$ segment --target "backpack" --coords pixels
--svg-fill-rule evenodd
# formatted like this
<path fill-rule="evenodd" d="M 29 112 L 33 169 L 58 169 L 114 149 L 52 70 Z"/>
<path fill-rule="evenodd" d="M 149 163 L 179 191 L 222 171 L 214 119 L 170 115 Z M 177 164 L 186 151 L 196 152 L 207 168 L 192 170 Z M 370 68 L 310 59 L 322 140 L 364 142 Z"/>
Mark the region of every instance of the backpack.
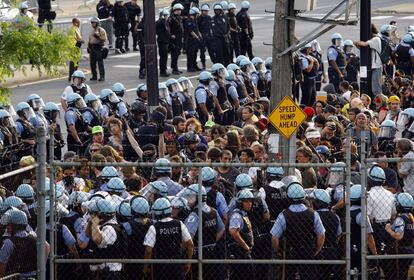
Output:
<path fill-rule="evenodd" d="M 177 116 L 181 116 L 183 113 L 183 105 L 177 93 L 172 93 L 174 94 L 170 94 L 171 98 L 172 110 L 173 117 Z"/>
<path fill-rule="evenodd" d="M 375 49 L 374 49 L 380 57 L 382 64 L 388 64 L 391 58 L 392 50 L 388 39 L 381 37 L 380 36 L 381 44 L 381 53 L 380 53 Z"/>
<path fill-rule="evenodd" d="M 293 61 L 294 77 L 297 82 L 301 82 L 303 80 L 302 63 L 302 62 L 299 55 L 295 52 L 293 55 Z"/>

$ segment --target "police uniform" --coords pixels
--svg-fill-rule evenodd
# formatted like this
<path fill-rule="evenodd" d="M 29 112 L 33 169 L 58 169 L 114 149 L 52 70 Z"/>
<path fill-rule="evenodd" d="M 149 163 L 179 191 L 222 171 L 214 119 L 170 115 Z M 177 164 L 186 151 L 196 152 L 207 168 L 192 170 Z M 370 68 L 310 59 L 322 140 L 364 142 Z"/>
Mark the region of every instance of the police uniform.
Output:
<path fill-rule="evenodd" d="M 89 107 L 87 107 L 82 110 L 82 115 L 85 125 L 86 123 L 89 127 L 100 126 L 102 125 L 103 121 L 99 113 L 93 109 Z"/>
<path fill-rule="evenodd" d="M 165 19 L 161 18 L 157 20 L 156 25 L 157 42 L 158 46 L 159 56 L 160 56 L 159 61 L 160 74 L 166 74 L 167 67 L 168 51 L 170 40 L 171 34 L 169 22 Z"/>
<path fill-rule="evenodd" d="M 199 104 L 205 104 L 205 107 L 206 105 L 208 111 L 210 112 L 213 110 L 214 106 L 213 96 L 208 87 L 200 83 L 196 88 L 195 90 L 196 110 L 198 114 L 200 123 L 203 125 L 208 121 L 208 115 L 204 115 L 206 114 L 201 110 Z"/>
<path fill-rule="evenodd" d="M 187 71 L 194 71 L 198 70 L 197 61 L 197 53 L 201 39 L 201 35 L 199 31 L 196 19 L 189 17 L 185 22 L 185 30 L 187 35 L 187 39 L 186 43 L 187 43 L 186 49 L 187 57 Z M 196 37 L 195 37 L 191 34 L 194 33 Z"/>
<path fill-rule="evenodd" d="M 402 42 L 397 46 L 395 52 L 397 64 L 396 65 L 396 69 L 399 70 L 404 71 L 405 75 L 409 76 L 412 74 L 413 70 L 412 61 L 411 63 L 411 58 L 414 57 L 414 50 L 409 44 Z"/>
<path fill-rule="evenodd" d="M 93 27 L 90 33 L 89 32 L 89 37 L 88 46 L 90 57 L 90 63 L 92 75 L 92 80 L 97 80 L 97 73 L 96 64 L 98 64 L 99 71 L 101 80 L 105 80 L 105 71 L 103 59 L 102 54 L 102 48 L 107 40 L 107 36 L 106 31 L 102 28 L 98 26 L 95 30 Z M 99 34 L 99 39 L 94 35 Z"/>
<path fill-rule="evenodd" d="M 48 124 L 46 119 L 44 115 L 40 112 L 39 111 L 35 111 L 35 116 L 31 117 L 29 121 L 35 129 L 39 127 L 45 127 L 46 131 L 48 128 Z"/>
<path fill-rule="evenodd" d="M 48 118 L 48 116 L 45 116 L 49 126 L 52 124 L 53 124 L 56 126 L 54 130 L 53 129 L 54 135 L 54 144 L 53 142 L 54 148 L 54 158 L 60 160 L 62 157 L 62 146 L 64 145 L 64 141 L 63 138 L 60 124 Z"/>
<path fill-rule="evenodd" d="M 286 259 L 304 259 L 308 260 L 314 258 L 316 241 L 315 240 L 315 236 L 320 236 L 325 233 L 325 229 L 318 213 L 310 209 L 303 204 L 291 204 L 287 209 L 280 213 L 273 226 L 270 232 L 272 236 L 281 239 L 282 235 L 284 235 L 286 244 Z M 297 275 L 300 275 L 300 279 L 315 279 L 317 275 L 315 269 L 312 265 L 290 266 L 286 267 L 286 279 L 296 279 Z"/>
<path fill-rule="evenodd" d="M 129 30 L 128 26 L 129 22 L 129 16 L 127 8 L 121 3 L 123 2 L 116 2 L 112 10 L 112 15 L 114 19 L 114 23 L 115 35 L 116 38 L 115 43 L 115 48 L 121 51 L 121 52 L 125 52 L 126 51 L 122 48 L 125 42 L 125 47 L 128 48 L 128 42 Z"/>
<path fill-rule="evenodd" d="M 230 57 L 231 61 L 232 61 L 234 57 L 238 57 L 240 54 L 240 48 L 239 29 L 240 29 L 238 25 L 236 16 L 232 13 L 228 12 L 227 15 L 229 20 L 229 24 L 231 29 L 230 31 L 231 41 L 231 48 Z"/>
<path fill-rule="evenodd" d="M 88 93 L 93 93 L 89 85 L 82 83 L 79 87 L 73 84 L 70 85 L 65 88 L 61 98 L 62 99 L 66 101 L 67 95 L 71 93 L 76 93 L 80 95 L 83 99 Z"/>
<path fill-rule="evenodd" d="M 170 29 L 170 35 L 169 42 L 170 40 L 171 62 L 171 67 L 173 71 L 179 71 L 178 68 L 178 59 L 181 52 L 184 33 L 184 28 L 181 16 L 175 14 L 171 14 L 168 21 L 169 21 Z M 173 39 L 172 36 L 176 36 Z"/>
<path fill-rule="evenodd" d="M 202 245 L 203 259 L 216 259 L 224 258 L 223 252 L 219 252 L 219 248 L 216 244 L 216 235 L 225 230 L 224 224 L 217 211 L 207 205 L 203 205 L 202 210 L 202 220 L 203 224 L 202 237 L 203 243 Z M 194 241 L 195 250 L 194 257 L 197 258 L 198 244 L 198 226 L 199 222 L 198 211 L 198 207 L 195 207 L 185 221 L 185 225 L 187 226 L 188 230 Z M 218 264 L 205 264 L 203 267 L 203 279 L 223 279 L 224 275 L 222 270 L 222 266 Z M 193 271 L 193 279 L 198 279 L 198 274 L 195 266 L 195 271 Z"/>
<path fill-rule="evenodd" d="M 213 63 L 220 63 L 227 66 L 230 62 L 230 41 L 229 36 L 230 26 L 227 17 L 222 15 L 214 15 L 212 19 L 212 35 L 213 37 L 211 43 L 211 47 L 212 53 L 210 53 L 211 59 Z"/>
<path fill-rule="evenodd" d="M 174 181 L 169 177 L 163 176 L 165 177 L 160 177 L 156 180 L 159 181 L 163 182 L 167 185 L 168 189 L 168 196 L 174 196 L 183 189 L 182 185 Z"/>
<path fill-rule="evenodd" d="M 253 33 L 252 24 L 250 17 L 245 9 L 243 9 L 238 12 L 236 16 L 238 25 L 240 28 L 239 36 L 240 38 L 240 54 L 245 56 L 247 52 L 247 54 L 250 60 L 254 58 L 251 41 L 253 37 Z"/>
<path fill-rule="evenodd" d="M 145 68 L 145 49 L 144 30 L 144 18 L 142 18 L 137 27 L 137 39 L 139 48 L 140 56 L 140 62 L 139 77 L 140 79 L 144 78 L 146 74 Z"/>
<path fill-rule="evenodd" d="M 206 187 L 207 198 L 206 203 L 207 205 L 216 209 L 221 218 L 228 214 L 229 210 L 227 203 L 222 193 L 210 187 Z"/>
<path fill-rule="evenodd" d="M 300 57 L 302 64 L 303 82 L 301 82 L 301 87 L 302 95 L 301 104 L 305 104 L 307 106 L 313 106 L 316 96 L 316 90 L 315 83 L 317 76 L 317 66 L 315 62 L 310 72 L 304 71 L 310 66 L 308 65 L 312 62 L 310 60 L 305 54 L 301 53 Z"/>
<path fill-rule="evenodd" d="M 319 63 L 319 67 L 317 70 L 317 75 L 315 81 L 315 85 L 316 91 L 320 91 L 321 89 L 322 82 L 322 78 L 324 74 L 325 70 L 325 68 L 321 53 L 317 51 L 311 51 L 310 55 L 315 58 L 318 62 Z M 271 74 L 271 71 L 270 72 Z"/>
<path fill-rule="evenodd" d="M 187 100 L 182 92 L 169 92 L 169 94 L 166 98 L 167 103 L 168 105 L 171 109 L 173 117 L 178 116 L 183 116 L 184 112 L 183 104 Z"/>
<path fill-rule="evenodd" d="M 253 85 L 257 88 L 260 97 L 269 97 L 270 95 L 270 91 L 269 84 L 265 76 L 265 73 L 263 73 L 259 71 L 254 71 L 251 76 Z"/>
<path fill-rule="evenodd" d="M 224 80 L 216 76 L 212 76 L 215 78 L 211 82 L 209 87 L 213 95 L 217 98 L 219 103 L 221 107 L 224 112 L 221 116 L 218 112 L 218 110 L 214 110 L 214 118 L 216 123 L 223 125 L 230 125 L 229 120 L 229 116 L 233 112 L 230 110 L 231 104 L 228 98 L 227 92 Z"/>
<path fill-rule="evenodd" d="M 342 74 L 345 74 L 346 61 L 345 54 L 341 48 L 333 45 L 328 48 L 328 52 L 327 55 L 328 61 L 335 61 Z M 339 92 L 339 87 L 340 79 L 339 75 L 333 68 L 329 63 L 328 72 L 329 82 L 333 84 L 335 88 L 336 92 Z"/>
<path fill-rule="evenodd" d="M 186 242 L 191 240 L 191 236 L 183 222 L 168 217 L 159 220 L 153 225 L 151 225 L 144 239 L 144 245 L 153 248 L 154 252 L 154 259 L 180 259 L 181 255 L 180 247 L 182 242 Z M 153 280 L 166 279 L 184 279 L 182 265 L 170 264 L 153 264 Z"/>
<path fill-rule="evenodd" d="M 71 124 L 72 125 L 74 126 L 78 134 L 79 139 L 83 143 L 77 143 L 74 138 L 68 130 L 67 138 L 68 150 L 71 151 L 77 152 L 77 154 L 83 154 L 85 147 L 82 145 L 85 140 L 81 135 L 86 133 L 86 128 L 82 115 L 78 109 L 71 107 L 65 113 L 65 119 L 66 125 L 68 128 Z"/>
<path fill-rule="evenodd" d="M 197 19 L 197 24 L 200 32 L 202 36 L 202 38 L 200 42 L 200 59 L 204 69 L 206 65 L 206 58 L 205 53 L 207 49 L 211 58 L 211 51 L 210 49 L 211 43 L 210 41 L 212 36 L 211 25 L 211 20 L 212 20 L 211 16 L 207 15 L 200 15 Z"/>
<path fill-rule="evenodd" d="M 25 120 L 19 117 L 16 121 L 16 131 L 20 139 L 25 140 L 34 140 L 35 136 L 35 132 L 34 128 L 29 121 Z M 20 158 L 24 156 L 33 155 L 34 155 L 34 145 L 29 145 L 31 144 L 24 143 L 24 148 L 19 151 L 18 153 L 18 157 Z"/>
<path fill-rule="evenodd" d="M 398 243 L 398 254 L 413 254 L 414 250 L 412 246 L 412 242 L 414 238 L 414 227 L 413 223 L 412 214 L 403 213 L 396 218 L 392 225 L 392 229 L 393 231 L 402 235 L 402 239 Z M 392 279 L 407 279 L 408 273 L 409 268 L 412 262 L 412 259 L 399 259 L 398 262 L 398 273 L 397 278 Z"/>
<path fill-rule="evenodd" d="M 141 15 L 141 9 L 139 5 L 135 5 L 131 3 L 133 2 L 128 2 L 124 5 L 127 9 L 128 13 L 129 21 L 131 25 L 130 31 L 131 31 L 133 42 L 133 51 L 137 50 L 138 36 L 136 29 L 138 21 Z M 128 37 L 130 36 L 126 36 L 126 45 L 127 51 L 129 46 Z"/>
<path fill-rule="evenodd" d="M 268 207 L 270 216 L 270 221 L 273 222 L 275 221 L 279 214 L 289 206 L 289 201 L 287 197 L 286 189 L 285 185 L 281 182 L 273 183 L 263 186 L 262 190 L 263 194 L 262 196 L 266 203 Z"/>
<path fill-rule="evenodd" d="M 346 76 L 345 78 L 350 84 L 358 81 L 358 75 L 360 64 L 360 58 L 355 55 L 357 54 L 351 53 L 346 53 L 346 59 L 348 62 L 345 69 L 346 71 Z"/>

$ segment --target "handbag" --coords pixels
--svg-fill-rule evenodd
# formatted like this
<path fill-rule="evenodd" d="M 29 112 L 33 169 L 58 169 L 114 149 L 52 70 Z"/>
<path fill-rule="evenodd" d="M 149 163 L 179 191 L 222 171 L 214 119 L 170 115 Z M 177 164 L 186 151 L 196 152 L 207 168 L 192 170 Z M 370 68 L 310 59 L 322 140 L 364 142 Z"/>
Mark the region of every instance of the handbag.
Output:
<path fill-rule="evenodd" d="M 102 47 L 101 52 L 102 59 L 106 59 L 108 57 L 109 49 L 106 47 Z"/>

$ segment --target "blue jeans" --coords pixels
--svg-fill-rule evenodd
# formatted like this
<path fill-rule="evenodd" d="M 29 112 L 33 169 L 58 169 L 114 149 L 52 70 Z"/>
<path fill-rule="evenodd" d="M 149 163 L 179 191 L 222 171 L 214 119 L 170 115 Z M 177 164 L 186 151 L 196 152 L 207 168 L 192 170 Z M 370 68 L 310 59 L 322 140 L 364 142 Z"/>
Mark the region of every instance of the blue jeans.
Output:
<path fill-rule="evenodd" d="M 373 95 L 377 95 L 381 93 L 382 93 L 382 85 L 381 81 L 382 73 L 382 67 L 378 68 L 372 69 L 372 78 L 371 83 L 372 91 Z"/>

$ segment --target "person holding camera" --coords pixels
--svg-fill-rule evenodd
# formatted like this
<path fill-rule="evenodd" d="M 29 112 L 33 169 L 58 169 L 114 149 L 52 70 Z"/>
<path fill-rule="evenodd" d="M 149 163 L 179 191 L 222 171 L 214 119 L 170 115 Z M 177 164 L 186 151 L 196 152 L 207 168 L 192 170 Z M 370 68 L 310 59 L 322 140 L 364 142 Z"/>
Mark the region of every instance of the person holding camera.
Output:
<path fill-rule="evenodd" d="M 102 53 L 104 44 L 107 40 L 107 36 L 106 32 L 103 28 L 99 26 L 101 21 L 96 17 L 92 17 L 90 22 L 92 27 L 90 34 L 89 32 L 88 50 L 90 57 L 90 63 L 92 74 L 91 81 L 97 80 L 97 75 L 96 64 L 98 64 L 100 76 L 99 81 L 105 81 L 105 72 L 103 60 L 104 57 Z"/>

